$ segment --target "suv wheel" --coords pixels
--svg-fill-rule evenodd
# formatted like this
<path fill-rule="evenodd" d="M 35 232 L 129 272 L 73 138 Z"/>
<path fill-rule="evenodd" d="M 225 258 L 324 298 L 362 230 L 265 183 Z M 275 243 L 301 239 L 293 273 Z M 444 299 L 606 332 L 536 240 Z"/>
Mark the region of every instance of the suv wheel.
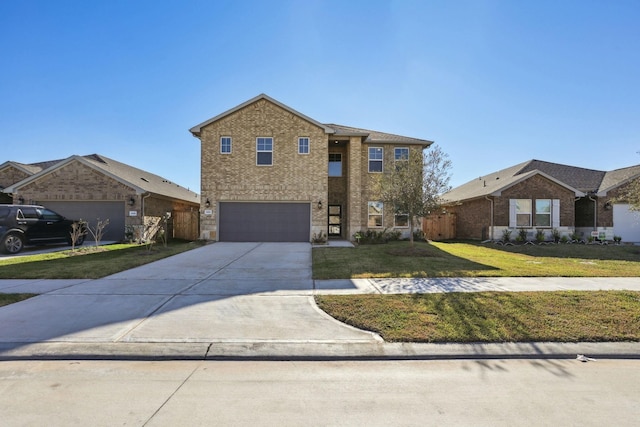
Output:
<path fill-rule="evenodd" d="M 23 244 L 23 239 L 21 235 L 17 233 L 8 233 L 3 239 L 1 243 L 0 250 L 5 253 L 11 254 L 15 254 L 20 252 L 23 248 L 24 242 Z"/>
<path fill-rule="evenodd" d="M 83 245 L 85 238 L 84 234 L 83 236 L 78 237 L 75 243 L 76 246 L 80 246 Z M 68 245 L 73 245 L 73 242 L 70 237 L 67 241 Z"/>

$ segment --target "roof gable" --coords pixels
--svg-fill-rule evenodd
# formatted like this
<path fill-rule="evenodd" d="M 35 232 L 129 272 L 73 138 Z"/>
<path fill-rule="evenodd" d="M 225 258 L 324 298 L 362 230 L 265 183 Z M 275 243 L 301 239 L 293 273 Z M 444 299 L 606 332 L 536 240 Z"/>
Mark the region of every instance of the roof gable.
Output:
<path fill-rule="evenodd" d="M 560 164 L 542 161 L 534 159 L 528 162 L 518 173 L 523 173 L 534 170 L 538 170 L 574 188 L 586 193 L 591 193 L 596 192 L 605 176 L 606 172 Z"/>
<path fill-rule="evenodd" d="M 606 172 L 598 190 L 598 196 L 603 196 L 607 194 L 607 192 L 612 190 L 637 178 L 640 178 L 640 165 L 639 165 L 629 167 Z"/>
<path fill-rule="evenodd" d="M 486 196 L 500 196 L 503 191 L 534 176 L 538 175 L 542 176 L 559 185 L 573 192 L 577 197 L 581 197 L 586 194 L 582 191 L 574 187 L 543 170 L 533 168 L 534 165 L 539 165 L 538 161 L 532 160 L 512 166 L 468 182 L 442 195 L 442 199 L 449 203 L 485 197 Z M 545 168 L 549 171 L 551 168 Z"/>
<path fill-rule="evenodd" d="M 159 176 L 114 160 L 98 154 L 83 156 L 74 155 L 62 160 L 47 168 L 7 188 L 3 191 L 9 193 L 14 192 L 21 187 L 37 180 L 41 177 L 61 168 L 73 162 L 79 162 L 121 183 L 130 187 L 138 193 L 145 193 L 147 192 L 168 197 L 196 203 L 199 201 L 197 194 L 166 179 Z"/>
<path fill-rule="evenodd" d="M 261 100 L 265 100 L 285 110 L 294 115 L 323 129 L 327 133 L 334 133 L 333 129 L 322 124 L 313 119 L 270 97 L 263 93 L 239 105 L 216 116 L 189 129 L 190 132 L 196 137 L 200 137 L 202 128 L 210 124 L 220 120 L 252 104 Z"/>

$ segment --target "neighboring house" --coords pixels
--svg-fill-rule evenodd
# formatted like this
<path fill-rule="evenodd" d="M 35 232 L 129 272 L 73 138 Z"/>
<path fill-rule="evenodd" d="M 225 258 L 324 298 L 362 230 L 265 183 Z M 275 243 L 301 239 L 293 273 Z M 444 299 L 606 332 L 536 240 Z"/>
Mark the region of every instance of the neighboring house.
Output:
<path fill-rule="evenodd" d="M 567 236 L 575 232 L 586 239 L 594 232 L 603 233 L 607 240 L 612 240 L 614 235 L 621 236 L 624 242 L 640 242 L 640 217 L 638 213 L 629 209 L 629 205 L 621 201 L 616 201 L 623 191 L 634 179 L 640 178 L 640 165 L 606 172 L 535 160 L 531 160 L 503 170 L 486 175 L 455 188 L 443 195 L 445 211 L 456 214 L 456 237 L 466 239 L 500 239 L 504 229 L 513 229 L 512 238 L 516 236 L 517 229 L 526 228 L 531 239 L 537 230 L 543 230 L 549 239 L 553 228 Z"/>
<path fill-rule="evenodd" d="M 65 159 L 27 165 L 11 161 L 0 164 L 0 186 L 5 187 L 1 190 L 9 198 L 8 203 L 40 204 L 70 218 L 87 220 L 92 227 L 98 220 L 109 220 L 109 224 L 105 229 L 103 240 L 124 241 L 126 229 L 141 228 L 145 221 L 156 220 L 170 211 L 173 217 L 180 216 L 180 224 L 169 222 L 180 229 L 169 230 L 176 237 L 191 238 L 195 239 L 198 235 L 198 221 L 199 195 L 161 177 L 97 154 L 83 156 L 74 155 Z M 190 236 L 183 234 L 185 229 L 191 229 Z M 184 224 L 186 218 L 191 217 L 191 224 Z"/>
<path fill-rule="evenodd" d="M 374 177 L 408 155 L 409 150 L 422 150 L 431 145 L 431 141 L 332 124 L 320 123 L 265 95 L 262 94 L 190 129 L 191 133 L 201 141 L 201 238 L 222 241 L 309 241 L 321 234 L 330 238 L 351 239 L 354 233 L 367 229 L 381 230 L 396 228 L 408 234 L 407 215 L 395 215 L 393 206 L 385 206 L 377 197 L 373 187 Z"/>

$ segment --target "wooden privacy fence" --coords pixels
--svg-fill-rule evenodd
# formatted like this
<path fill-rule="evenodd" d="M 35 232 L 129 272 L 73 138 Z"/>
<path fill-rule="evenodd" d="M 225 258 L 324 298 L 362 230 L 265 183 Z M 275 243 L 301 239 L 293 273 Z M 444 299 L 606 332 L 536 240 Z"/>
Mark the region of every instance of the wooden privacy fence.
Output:
<path fill-rule="evenodd" d="M 197 240 L 199 236 L 199 211 L 175 211 L 172 213 L 173 221 L 173 238 L 188 240 Z"/>
<path fill-rule="evenodd" d="M 456 239 L 456 216 L 452 213 L 445 213 L 447 214 L 430 215 L 427 217 L 423 218 L 422 225 L 422 229 L 426 239 L 436 241 L 441 240 Z"/>

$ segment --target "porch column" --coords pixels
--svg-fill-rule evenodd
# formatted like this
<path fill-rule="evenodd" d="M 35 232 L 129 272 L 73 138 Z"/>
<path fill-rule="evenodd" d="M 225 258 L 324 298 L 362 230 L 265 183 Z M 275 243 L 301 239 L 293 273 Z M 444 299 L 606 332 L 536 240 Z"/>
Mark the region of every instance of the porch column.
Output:
<path fill-rule="evenodd" d="M 366 209 L 366 205 L 367 201 L 362 199 L 363 190 L 362 185 L 362 148 L 361 137 L 353 136 L 350 139 L 348 153 L 349 153 L 348 166 L 348 201 L 349 205 L 347 210 L 348 214 L 348 227 L 346 237 L 350 241 L 354 233 L 363 229 L 362 220 L 363 209 Z"/>

